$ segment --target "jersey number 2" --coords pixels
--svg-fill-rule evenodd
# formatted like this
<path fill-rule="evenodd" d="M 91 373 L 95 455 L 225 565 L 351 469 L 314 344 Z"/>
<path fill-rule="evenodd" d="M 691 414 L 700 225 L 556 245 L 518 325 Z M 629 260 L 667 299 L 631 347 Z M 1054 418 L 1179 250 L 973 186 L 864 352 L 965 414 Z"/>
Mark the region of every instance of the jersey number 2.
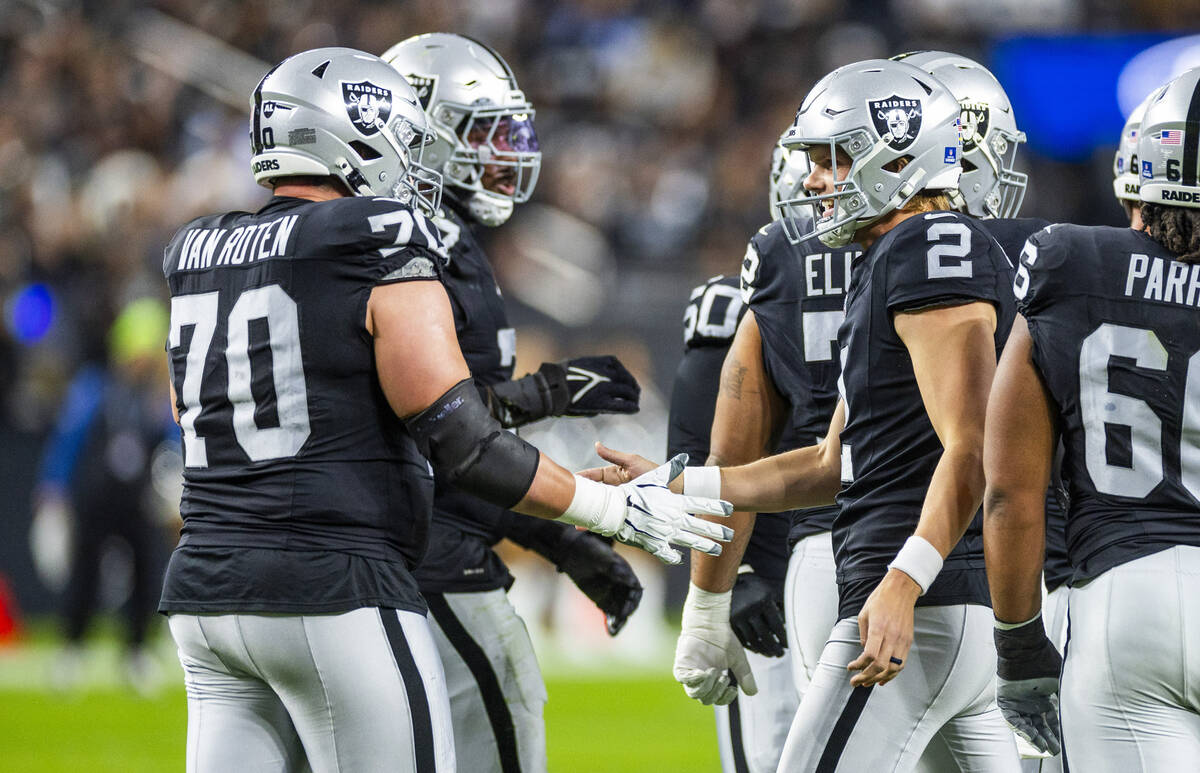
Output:
<path fill-rule="evenodd" d="M 233 408 L 233 428 L 238 444 L 253 462 L 294 456 L 309 436 L 310 428 L 305 378 L 302 364 L 297 306 L 294 300 L 277 284 L 243 291 L 228 314 L 225 357 L 228 373 L 227 397 Z M 180 413 L 186 467 L 201 468 L 208 466 L 206 440 L 196 434 L 195 423 L 201 411 L 201 384 L 218 319 L 218 292 L 172 297 L 169 345 L 172 349 L 180 347 L 183 328 L 191 326 L 193 330 L 179 393 L 183 409 Z M 267 321 L 278 426 L 259 428 L 255 419 L 257 405 L 251 390 L 250 323 L 261 319 Z"/>

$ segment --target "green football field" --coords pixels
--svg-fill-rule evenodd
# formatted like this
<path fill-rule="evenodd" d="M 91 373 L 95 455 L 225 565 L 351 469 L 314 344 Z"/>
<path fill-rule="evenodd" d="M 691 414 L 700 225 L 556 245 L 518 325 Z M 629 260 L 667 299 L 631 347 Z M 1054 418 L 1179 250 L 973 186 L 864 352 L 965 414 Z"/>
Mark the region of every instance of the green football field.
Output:
<path fill-rule="evenodd" d="M 165 677 L 169 686 L 152 698 L 141 698 L 114 679 L 119 663 L 114 646 L 105 641 L 88 651 L 83 687 L 64 691 L 51 689 L 56 652 L 53 643 L 43 639 L 33 644 L 0 650 L 0 772 L 15 773 L 182 771 L 187 711 L 179 672 L 170 669 Z M 560 668 L 550 668 L 547 679 L 550 698 L 546 711 L 550 771 L 647 772 L 719 770 L 712 711 L 684 697 L 682 689 L 670 679 L 668 662 L 645 665 L 634 674 L 625 669 L 610 677 L 590 670 L 585 676 Z"/>

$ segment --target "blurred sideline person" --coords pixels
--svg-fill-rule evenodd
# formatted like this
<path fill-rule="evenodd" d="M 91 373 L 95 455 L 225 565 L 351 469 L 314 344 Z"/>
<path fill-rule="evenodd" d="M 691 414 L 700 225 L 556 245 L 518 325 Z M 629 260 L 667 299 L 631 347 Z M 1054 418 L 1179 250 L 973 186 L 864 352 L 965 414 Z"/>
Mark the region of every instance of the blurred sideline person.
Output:
<path fill-rule="evenodd" d="M 502 425 L 513 429 L 549 416 L 583 416 L 637 412 L 639 387 L 616 357 L 583 357 L 560 363 L 543 363 L 537 372 L 513 381 L 516 332 L 508 325 L 504 303 L 487 256 L 477 238 L 476 229 L 506 223 L 516 203 L 527 201 L 536 183 L 541 160 L 532 107 L 518 87 L 514 74 L 498 53 L 479 42 L 457 34 L 433 33 L 412 37 L 391 47 L 382 57 L 412 84 L 436 138 L 425 150 L 424 162 L 444 176 L 442 208 L 432 219 L 450 256 L 441 278 L 453 308 L 456 336 L 474 380 Z M 543 771 L 547 768 L 543 714 L 546 691 L 529 634 L 506 595 L 514 580 L 493 547 L 505 537 L 543 556 L 571 578 L 607 615 L 607 630 L 614 636 L 636 608 L 643 590 L 631 567 L 603 538 L 562 523 L 518 515 L 437 480 L 428 550 L 413 576 L 430 608 L 434 638 L 446 673 L 458 760 L 472 771 L 506 773 Z"/>
<path fill-rule="evenodd" d="M 940 734 L 962 771 L 1019 771 L 1016 745 L 995 704 L 994 673 L 983 665 L 994 653 L 978 511 L 983 495 L 982 447 L 984 411 L 997 356 L 1013 315 L 1006 256 L 972 217 L 950 210 L 960 174 L 957 99 L 934 77 L 902 61 L 872 60 L 842 67 L 821 80 L 806 97 L 783 147 L 806 150 L 814 169 L 804 183 L 813 217 L 812 234 L 833 248 L 857 241 L 868 251 L 853 263 L 845 319 L 838 336 L 842 362 L 839 402 L 828 434 L 821 443 L 738 467 L 688 467 L 681 487 L 690 493 L 719 492 L 740 510 L 770 511 L 827 504 L 840 492 L 832 533 L 839 586 L 839 616 L 788 737 L 779 770 L 913 770 L 934 734 Z M 686 608 L 675 676 L 692 690 L 728 682 L 727 669 L 738 675 L 738 648 L 728 624 L 728 606 L 709 593 L 693 591 Z M 588 474 L 618 480 L 651 467 L 644 459 L 605 450 L 625 470 L 606 468 Z"/>
<path fill-rule="evenodd" d="M 125 305 L 108 331 L 108 367 L 92 366 L 81 370 L 72 382 L 44 456 L 36 501 L 40 513 L 62 507 L 74 517 L 69 577 L 64 594 L 66 656 L 56 663 L 55 681 L 69 687 L 78 675 L 83 637 L 96 610 L 101 586 L 101 562 L 107 542 L 114 537 L 128 545 L 131 562 L 130 594 L 125 606 L 127 646 L 126 677 L 137 690 L 151 690 L 162 673 L 143 647 L 167 551 L 158 523 L 152 475 L 155 456 L 164 448 L 178 447 L 178 432 L 162 399 L 167 377 L 161 350 L 169 319 L 166 308 L 158 299 L 142 298 Z"/>
<path fill-rule="evenodd" d="M 1024 248 L 1014 288 L 1020 313 L 1002 357 L 988 409 L 985 460 L 987 480 L 985 540 L 990 587 L 995 607 L 999 703 L 1008 720 L 1045 749 L 1058 746 L 1058 709 L 1067 770 L 1171 771 L 1191 768 L 1200 757 L 1200 689 L 1190 676 L 1200 667 L 1200 524 L 1195 463 L 1200 456 L 1195 407 L 1200 392 L 1194 372 L 1200 343 L 1195 277 L 1200 276 L 1200 135 L 1194 118 L 1200 106 L 1200 69 L 1192 69 L 1155 93 L 1141 118 L 1136 149 L 1140 165 L 1141 229 L 1054 225 L 1033 236 Z M 1043 527 L 1037 494 L 1046 484 L 1059 435 L 1065 444 L 1064 476 L 1071 488 L 1067 525 L 1073 575 L 1065 665 L 1044 632 L 1037 583 Z"/>
<path fill-rule="evenodd" d="M 726 706 L 716 705 L 717 736 L 722 769 L 728 773 L 774 771 L 799 700 L 793 685 L 790 660 L 785 656 L 789 638 L 784 617 L 784 586 L 788 568 L 787 541 L 789 522 L 786 516 L 761 520 L 750 537 L 732 591 L 730 618 L 760 687 L 755 695 L 738 696 Z M 752 421 L 731 431 L 726 422 L 719 426 L 713 421 L 722 367 L 739 319 L 743 319 L 746 310 L 736 277 L 717 276 L 692 291 L 684 316 L 684 352 L 672 387 L 668 441 L 668 456 L 686 452 L 691 459 L 723 458 L 746 439 L 760 434 Z M 761 392 L 766 387 L 752 377 L 747 380 L 736 374 L 741 394 Z M 710 430 L 716 443 L 710 453 Z"/>
<path fill-rule="evenodd" d="M 189 690 L 188 770 L 449 771 L 456 769 L 446 682 L 412 571 L 426 545 L 432 498 L 432 469 L 451 483 L 505 508 L 577 525 L 635 544 L 672 563 L 682 558 L 670 544 L 716 551 L 729 532 L 684 512 L 721 513 L 725 505 L 670 495 L 664 485 L 683 466 L 680 459 L 620 488 L 604 487 L 573 475 L 503 428 L 486 410 L 457 343 L 450 304 L 440 279 L 446 252 L 423 211 L 437 211 L 441 179 L 419 162 L 431 134 L 413 88 L 380 58 L 350 49 L 330 48 L 299 53 L 268 71 L 251 96 L 252 171 L 276 195 L 257 213 L 234 212 L 192 220 L 168 244 L 163 266 L 172 294 L 168 345 L 174 403 L 184 439 L 183 535 L 169 563 L 159 609 L 168 615 Z"/>

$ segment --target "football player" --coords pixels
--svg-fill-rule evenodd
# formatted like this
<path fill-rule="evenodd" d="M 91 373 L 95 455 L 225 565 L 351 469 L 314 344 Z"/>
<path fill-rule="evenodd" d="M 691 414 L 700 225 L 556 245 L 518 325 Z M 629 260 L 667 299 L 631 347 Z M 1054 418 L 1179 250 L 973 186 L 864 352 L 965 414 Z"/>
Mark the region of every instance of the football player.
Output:
<path fill-rule="evenodd" d="M 446 250 L 421 210 L 436 211 L 441 180 L 419 162 L 430 131 L 413 89 L 380 58 L 346 48 L 312 50 L 289 58 L 267 73 L 252 93 L 250 135 L 254 178 L 276 194 L 261 210 L 201 217 L 184 226 L 166 247 L 164 270 L 172 295 L 168 346 L 173 398 L 184 446 L 183 533 L 166 572 L 161 601 L 184 668 L 189 706 L 188 771 L 267 770 L 452 771 L 455 763 L 446 684 L 412 569 L 425 546 L 430 515 L 432 469 L 449 482 L 500 506 L 580 526 L 638 545 L 670 563 L 681 559 L 671 544 L 715 551 L 726 530 L 688 516 L 687 511 L 720 512 L 721 504 L 676 497 L 664 488 L 679 461 L 623 488 L 603 487 L 573 475 L 500 426 L 482 402 L 455 338 L 451 306 L 440 280 Z"/>
<path fill-rule="evenodd" d="M 991 671 L 982 665 L 993 650 L 978 512 L 983 492 L 982 457 L 983 416 L 996 358 L 1014 314 L 1005 253 L 974 219 L 952 210 L 950 198 L 961 173 L 957 99 L 936 79 L 906 62 L 873 60 L 843 67 L 821 80 L 807 96 L 783 145 L 807 151 L 814 170 L 805 181 L 813 224 L 810 235 L 835 248 L 857 241 L 868 251 L 853 263 L 844 321 L 839 332 L 842 397 L 823 442 L 736 468 L 688 467 L 683 490 L 722 493 L 739 508 L 763 511 L 828 504 L 841 490 L 832 532 L 839 587 L 839 615 L 787 740 L 779 770 L 911 770 L 936 732 L 945 740 L 959 765 L 966 770 L 1019 771 L 1014 739 L 996 708 Z M 676 674 L 692 691 L 725 687 L 737 656 L 725 600 L 692 587 L 677 655 Z M 620 454 L 626 469 L 602 471 L 615 479 L 650 467 L 644 460 Z"/>
<path fill-rule="evenodd" d="M 727 706 L 715 705 L 718 743 L 722 767 L 728 773 L 774 771 L 798 700 L 792 681 L 789 659 L 784 656 L 789 641 L 783 612 L 784 586 L 788 568 L 787 539 L 789 520 L 780 517 L 762 519 L 749 538 L 732 591 L 731 623 L 761 686 L 754 696 L 738 696 Z M 736 277 L 717 276 L 693 291 L 684 315 L 684 351 L 672 389 L 667 454 L 687 453 L 690 458 L 707 458 L 710 464 L 736 455 L 741 445 L 774 428 L 758 426 L 771 420 L 761 412 L 731 433 L 728 421 L 713 423 L 722 367 L 739 321 L 746 311 Z M 730 375 L 725 400 L 737 380 L 737 392 L 749 401 L 769 387 L 755 376 L 746 377 L 743 371 Z M 761 456 L 771 439 L 765 436 L 750 459 Z M 715 442 L 710 453 L 710 428 Z"/>
<path fill-rule="evenodd" d="M 672 416 L 682 413 L 693 426 L 712 426 L 708 465 L 724 465 L 750 462 L 769 453 L 809 445 L 826 431 L 837 399 L 835 346 L 850 258 L 858 251 L 852 246 L 831 251 L 817 241 L 794 247 L 784 235 L 781 223 L 774 222 L 760 230 L 749 243 L 741 271 L 741 295 L 748 308 L 734 332 L 731 310 L 747 308 L 739 302 L 717 303 L 718 298 L 731 295 L 728 279 L 695 291 L 685 321 L 686 351 L 672 400 Z M 724 566 L 693 560 L 693 584 L 732 592 L 730 622 L 744 649 L 758 692 L 753 696 L 738 696 L 733 688 L 691 695 L 705 703 L 716 703 L 723 765 L 726 770 L 775 770 L 797 705 L 836 618 L 836 589 L 829 529 L 837 508 L 829 506 L 756 520 L 753 514 L 735 513 L 747 541 L 728 547 L 735 559 Z M 769 191 L 774 215 L 778 200 L 791 197 L 809 171 L 805 155 L 775 148 Z M 746 553 L 739 562 L 735 556 L 744 544 Z M 775 660 L 788 648 L 786 661 Z"/>
<path fill-rule="evenodd" d="M 1113 186 L 1114 194 L 1125 211 L 1133 230 L 1142 230 L 1140 188 L 1140 168 L 1138 160 L 1138 137 L 1142 118 L 1149 103 L 1165 88 L 1165 84 L 1149 95 L 1131 111 L 1123 127 L 1117 151 L 1114 156 L 1113 171 Z"/>
<path fill-rule="evenodd" d="M 511 69 L 495 50 L 458 34 L 433 33 L 412 37 L 391 47 L 382 57 L 412 84 L 437 139 L 425 150 L 425 161 L 443 175 L 445 185 L 441 211 L 432 219 L 451 257 L 442 277 L 454 312 L 456 333 L 474 380 L 504 427 L 519 427 L 547 416 L 583 416 L 637 411 L 638 384 L 615 357 L 582 357 L 562 363 L 545 363 L 534 373 L 513 381 L 515 340 L 489 260 L 477 237 L 478 227 L 498 227 L 509 219 L 515 204 L 529 200 L 542 163 L 531 104 L 526 100 Z M 602 538 L 564 524 L 518 515 L 437 481 L 430 546 L 415 575 L 431 613 L 435 639 L 446 670 L 458 757 L 479 772 L 541 771 L 547 769 L 543 713 L 546 691 L 527 629 L 506 596 L 513 579 L 493 548 L 504 536 L 547 557 L 606 613 L 609 632 L 615 635 L 637 606 L 643 590 L 631 568 Z"/>
<path fill-rule="evenodd" d="M 1055 225 L 1034 235 L 1023 250 L 1014 288 L 1020 313 L 1004 352 L 988 407 L 985 460 L 987 479 L 985 534 L 988 574 L 995 613 L 999 705 L 1009 721 L 1043 749 L 1057 749 L 1060 660 L 1041 623 L 1038 581 L 1043 527 L 1039 493 L 1046 484 L 1058 436 L 1064 443 L 1063 476 L 1072 490 L 1067 522 L 1069 558 L 1074 569 L 1066 663 L 1061 669 L 1062 747 L 1071 770 L 1163 771 L 1185 769 L 1200 757 L 1200 692 L 1190 675 L 1200 666 L 1200 615 L 1195 600 L 1200 588 L 1200 528 L 1196 460 L 1200 458 L 1195 405 L 1200 389 L 1194 369 L 1200 344 L 1200 267 L 1200 124 L 1200 69 L 1192 69 L 1155 94 L 1142 116 L 1136 150 L 1140 169 L 1141 229 Z"/>

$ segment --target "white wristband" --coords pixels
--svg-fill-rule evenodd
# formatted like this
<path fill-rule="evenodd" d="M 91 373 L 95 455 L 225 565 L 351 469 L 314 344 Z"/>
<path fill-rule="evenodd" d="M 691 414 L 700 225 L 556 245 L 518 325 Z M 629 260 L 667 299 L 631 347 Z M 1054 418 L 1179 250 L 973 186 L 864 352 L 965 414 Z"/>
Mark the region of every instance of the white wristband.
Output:
<path fill-rule="evenodd" d="M 618 487 L 603 484 L 576 475 L 574 496 L 569 506 L 556 520 L 585 528 L 608 537 L 614 535 L 624 522 L 625 514 L 625 495 Z"/>
<path fill-rule="evenodd" d="M 902 548 L 888 566 L 888 569 L 898 569 L 906 574 L 920 586 L 922 595 L 929 589 L 943 566 L 943 558 L 934 546 L 922 537 L 914 535 L 908 538 Z"/>
<path fill-rule="evenodd" d="M 1007 631 L 1012 630 L 1026 626 L 1032 623 L 1040 618 L 1042 614 L 1040 610 L 1035 616 L 1023 622 L 1015 623 L 1006 623 L 994 618 L 994 626 L 996 630 Z"/>
<path fill-rule="evenodd" d="M 720 468 L 715 466 L 688 466 L 683 470 L 683 494 L 689 496 L 717 499 L 721 499 L 721 477 Z"/>

